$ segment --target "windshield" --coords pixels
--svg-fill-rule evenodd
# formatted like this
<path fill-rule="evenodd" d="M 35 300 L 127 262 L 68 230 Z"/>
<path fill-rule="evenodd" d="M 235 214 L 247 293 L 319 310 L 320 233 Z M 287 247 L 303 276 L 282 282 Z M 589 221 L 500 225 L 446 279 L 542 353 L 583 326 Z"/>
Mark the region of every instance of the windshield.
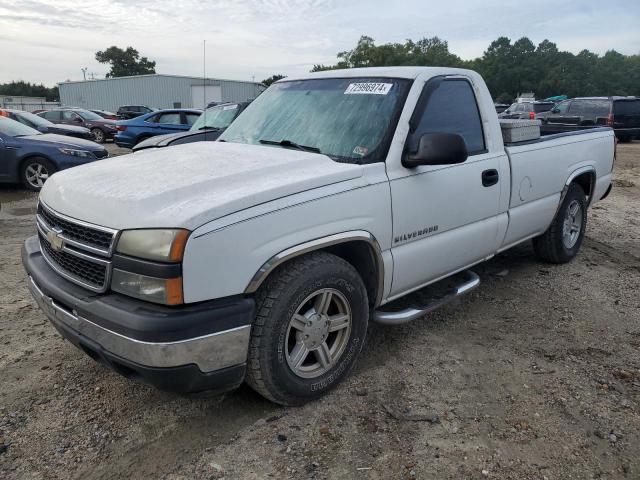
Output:
<path fill-rule="evenodd" d="M 84 120 L 103 120 L 103 118 L 97 114 L 93 112 L 86 110 L 75 110 L 75 114 L 76 113 L 81 116 Z"/>
<path fill-rule="evenodd" d="M 355 163 L 366 163 L 384 160 L 390 139 L 411 83 L 408 79 L 375 78 L 317 79 L 281 82 L 273 85 L 256 99 L 228 128 L 220 137 L 221 141 L 251 144 L 282 143 L 274 148 L 295 148 L 294 143 L 309 150 L 318 150 L 336 160 Z"/>
<path fill-rule="evenodd" d="M 40 126 L 49 127 L 55 124 L 39 116 L 29 112 L 22 112 L 14 114 L 18 117 L 23 119 L 32 124 Z"/>
<path fill-rule="evenodd" d="M 41 133 L 34 129 L 16 121 L 2 116 L 0 116 L 0 133 L 10 136 L 15 137 L 30 135 L 40 135 Z"/>
<path fill-rule="evenodd" d="M 519 104 L 517 103 L 513 103 L 506 109 L 504 113 L 511 113 L 515 112 Z"/>
<path fill-rule="evenodd" d="M 189 130 L 196 131 L 208 128 L 217 129 L 226 129 L 236 116 L 240 105 L 234 104 L 229 104 L 227 105 L 220 105 L 206 109 L 198 118 Z"/>

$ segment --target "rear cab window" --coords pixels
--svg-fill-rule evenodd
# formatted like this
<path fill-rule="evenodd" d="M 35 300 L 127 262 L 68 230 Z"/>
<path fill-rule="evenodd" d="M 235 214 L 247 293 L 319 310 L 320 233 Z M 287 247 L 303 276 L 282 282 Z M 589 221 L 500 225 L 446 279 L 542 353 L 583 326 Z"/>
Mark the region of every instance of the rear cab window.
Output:
<path fill-rule="evenodd" d="M 634 99 L 630 100 L 615 100 L 613 103 L 613 115 L 627 115 L 640 116 L 640 99 Z"/>

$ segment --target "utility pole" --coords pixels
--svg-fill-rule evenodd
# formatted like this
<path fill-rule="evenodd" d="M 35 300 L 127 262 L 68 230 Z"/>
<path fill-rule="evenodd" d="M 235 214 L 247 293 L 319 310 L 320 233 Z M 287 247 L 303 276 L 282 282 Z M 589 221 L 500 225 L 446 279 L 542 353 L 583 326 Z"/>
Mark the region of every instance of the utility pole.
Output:
<path fill-rule="evenodd" d="M 86 73 L 88 69 L 88 67 L 83 67 L 85 68 L 81 68 L 81 70 L 83 73 L 83 77 L 86 82 Z"/>

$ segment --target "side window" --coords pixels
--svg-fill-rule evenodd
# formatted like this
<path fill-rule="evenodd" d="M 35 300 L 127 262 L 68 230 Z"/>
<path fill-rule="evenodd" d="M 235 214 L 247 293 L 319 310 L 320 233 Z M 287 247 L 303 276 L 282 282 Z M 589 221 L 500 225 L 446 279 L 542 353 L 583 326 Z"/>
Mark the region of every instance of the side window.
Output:
<path fill-rule="evenodd" d="M 63 111 L 62 114 L 62 119 L 66 121 L 71 121 L 78 117 L 78 116 L 75 112 L 69 111 Z"/>
<path fill-rule="evenodd" d="M 44 117 L 48 120 L 53 121 L 60 120 L 61 118 L 60 111 L 48 111 L 44 113 Z"/>
<path fill-rule="evenodd" d="M 163 124 L 180 125 L 182 124 L 179 111 L 175 113 L 165 113 L 159 116 L 157 123 Z"/>
<path fill-rule="evenodd" d="M 485 151 L 485 143 L 480 115 L 473 90 L 469 82 L 463 79 L 452 79 L 443 81 L 431 94 L 416 130 L 412 136 L 410 147 L 415 149 L 420 137 L 426 133 L 455 133 L 461 135 L 465 141 L 470 156 Z"/>
<path fill-rule="evenodd" d="M 193 125 L 197 120 L 200 116 L 200 114 L 190 113 L 185 113 L 186 120 L 188 125 Z"/>
<path fill-rule="evenodd" d="M 516 106 L 515 112 L 525 112 L 526 110 L 525 105 L 521 103 Z"/>
<path fill-rule="evenodd" d="M 570 114 L 575 115 L 584 113 L 588 111 L 588 109 L 586 105 L 585 106 L 585 101 L 575 100 L 573 101 L 572 101 L 568 111 L 569 111 Z"/>
<path fill-rule="evenodd" d="M 567 112 L 569 107 L 572 102 L 568 101 L 564 101 L 566 102 L 562 102 L 555 107 L 557 110 L 557 112 L 553 112 L 559 114 L 563 114 Z"/>

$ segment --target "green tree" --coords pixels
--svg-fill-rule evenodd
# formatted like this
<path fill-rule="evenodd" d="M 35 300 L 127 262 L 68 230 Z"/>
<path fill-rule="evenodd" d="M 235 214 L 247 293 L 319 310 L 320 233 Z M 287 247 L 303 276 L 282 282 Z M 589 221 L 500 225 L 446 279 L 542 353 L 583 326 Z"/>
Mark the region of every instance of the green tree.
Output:
<path fill-rule="evenodd" d="M 0 85 L 0 95 L 5 96 L 20 96 L 45 97 L 47 101 L 57 101 L 59 98 L 58 88 L 57 86 L 49 88 L 41 84 L 34 84 L 20 80 L 21 81 L 14 81 Z"/>
<path fill-rule="evenodd" d="M 286 78 L 286 76 L 279 74 L 275 74 L 263 80 L 262 81 L 261 83 L 267 87 L 268 87 L 275 82 L 284 78 Z"/>
<path fill-rule="evenodd" d="M 333 65 L 315 64 L 312 71 L 359 67 L 412 65 L 417 66 L 445 66 L 469 68 L 482 74 L 494 98 L 506 101 L 515 98 L 518 93 L 533 91 L 539 99 L 557 95 L 580 96 L 611 95 L 640 95 L 640 55 L 625 56 L 614 50 L 610 50 L 603 57 L 585 49 L 577 54 L 559 50 L 556 44 L 546 39 L 536 46 L 529 38 L 523 37 L 512 43 L 508 37 L 499 37 L 491 43 L 481 57 L 464 61 L 449 50 L 447 42 L 437 37 L 426 37 L 414 42 L 409 39 L 402 43 L 391 43 L 376 45 L 374 39 L 368 36 L 361 36 L 354 48 L 337 53 L 337 63 Z"/>
<path fill-rule="evenodd" d="M 100 63 L 105 63 L 110 64 L 111 68 L 105 77 L 116 77 L 142 75 L 156 73 L 155 68 L 156 62 L 150 60 L 146 57 L 141 57 L 138 51 L 130 46 L 123 50 L 117 46 L 112 46 L 103 51 L 97 51 L 94 58 Z"/>

